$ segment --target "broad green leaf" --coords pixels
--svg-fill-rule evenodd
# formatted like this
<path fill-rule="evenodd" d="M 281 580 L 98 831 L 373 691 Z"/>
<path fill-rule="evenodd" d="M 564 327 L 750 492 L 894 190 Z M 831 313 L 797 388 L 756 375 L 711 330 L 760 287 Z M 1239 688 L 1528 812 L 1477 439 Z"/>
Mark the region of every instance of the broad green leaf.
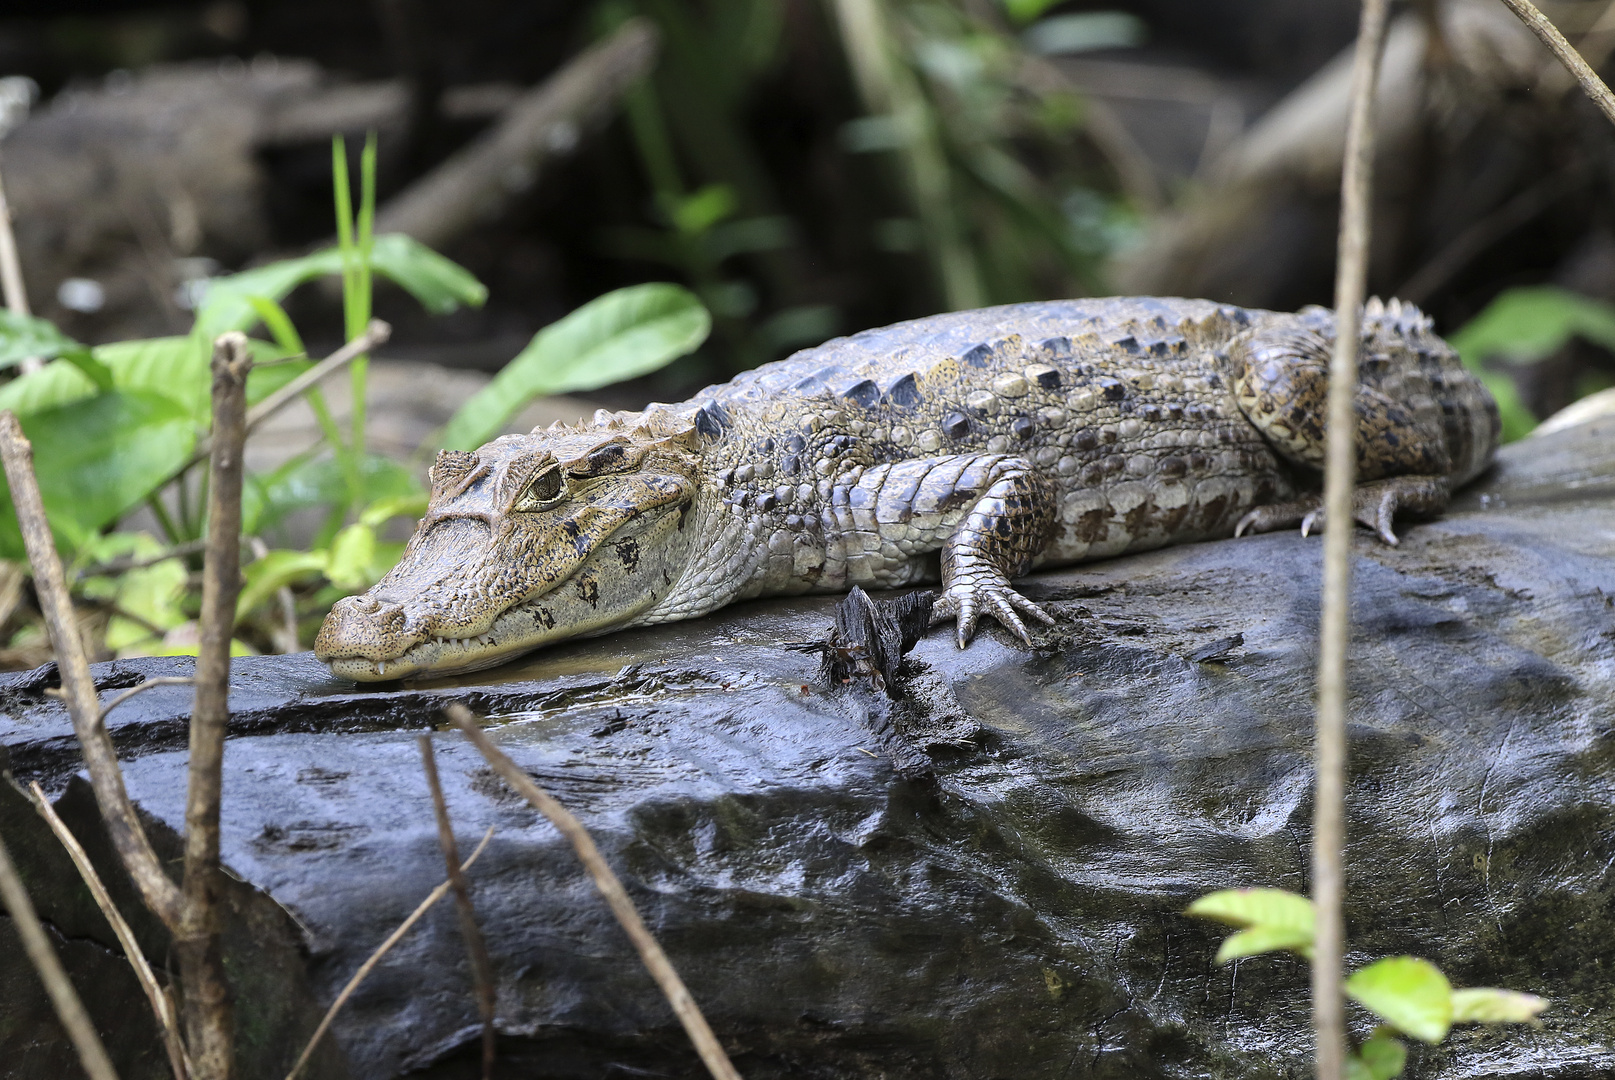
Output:
<path fill-rule="evenodd" d="M 710 314 L 689 291 L 671 284 L 646 284 L 617 290 L 593 300 L 543 330 L 490 383 L 460 407 L 444 431 L 440 442 L 447 449 L 472 449 L 486 441 L 529 400 L 542 395 L 587 390 L 648 373 L 697 348 L 710 331 Z"/>
<path fill-rule="evenodd" d="M 1506 289 L 1473 319 L 1449 337 L 1449 341 L 1472 371 L 1490 357 L 1504 358 L 1512 362 L 1529 363 L 1545 358 L 1563 346 L 1572 337 L 1578 336 L 1615 350 L 1615 306 L 1552 285 Z"/>
<path fill-rule="evenodd" d="M 481 307 L 487 299 L 487 288 L 462 267 L 408 236 L 401 234 L 386 234 L 373 238 L 370 263 L 375 272 L 390 279 L 404 289 L 431 314 L 444 314 L 457 310 L 460 306 Z"/>
<path fill-rule="evenodd" d="M 1012 21 L 1018 24 L 1025 24 L 1041 16 L 1050 8 L 1061 2 L 1061 0 L 1002 0 L 1003 7 Z"/>
<path fill-rule="evenodd" d="M 428 503 L 428 498 L 424 493 L 401 496 L 394 496 L 378 500 L 366 507 L 360 516 L 360 523 L 374 528 L 378 528 L 394 517 L 404 516 L 417 518 L 424 514 Z"/>
<path fill-rule="evenodd" d="M 185 463 L 195 445 L 195 430 L 184 410 L 171 399 L 153 394 L 121 390 L 19 418 L 33 446 L 35 467 L 46 508 L 59 541 L 71 550 L 146 498 Z M 20 556 L 23 549 L 8 491 L 0 516 L 0 553 Z"/>
<path fill-rule="evenodd" d="M 1532 1023 L 1549 1004 L 1547 999 L 1531 994 L 1496 988 L 1465 988 L 1452 990 L 1453 1023 Z"/>
<path fill-rule="evenodd" d="M 270 529 L 289 514 L 307 507 L 341 505 L 348 501 L 346 481 L 341 465 L 331 457 L 322 459 L 294 461 L 266 476 L 253 476 L 252 484 L 257 493 L 253 525 L 255 532 Z M 392 498 L 403 499 L 422 496 L 421 484 L 413 471 L 387 458 L 369 454 L 361 461 L 360 472 L 366 498 L 370 503 Z"/>
<path fill-rule="evenodd" d="M 250 330 L 262 317 L 252 301 L 253 296 L 278 303 L 295 288 L 316 278 L 343 272 L 341 248 L 329 247 L 295 259 L 284 260 L 209 281 L 198 308 L 195 332 L 207 341 L 228 330 Z M 454 311 L 459 305 L 479 306 L 486 300 L 486 289 L 469 272 L 411 238 L 397 233 L 376 237 L 371 250 L 371 267 L 378 273 L 396 282 L 433 314 Z"/>
<path fill-rule="evenodd" d="M 1407 1051 L 1405 1045 L 1382 1028 L 1377 1031 L 1357 1052 L 1349 1055 L 1347 1061 L 1347 1080 L 1389 1080 L 1401 1074 L 1406 1064 Z"/>
<path fill-rule="evenodd" d="M 63 333 L 50 321 L 0 308 L 0 367 L 12 366 L 27 358 L 51 359 L 68 353 L 85 351 L 85 347 Z"/>
<path fill-rule="evenodd" d="M 272 550 L 244 567 L 245 583 L 238 598 L 236 617 L 238 622 L 256 608 L 268 600 L 282 587 L 307 581 L 323 575 L 329 561 L 329 554 L 325 551 L 304 552 L 287 550 Z"/>
<path fill-rule="evenodd" d="M 1352 974 L 1345 982 L 1346 994 L 1403 1033 L 1433 1045 L 1445 1038 L 1453 1021 L 1454 1009 L 1450 984 L 1444 975 L 1429 961 L 1408 955 L 1382 959 Z"/>
<path fill-rule="evenodd" d="M 342 529 L 332 541 L 326 575 L 332 583 L 342 588 L 355 591 L 370 586 L 369 571 L 374 561 L 376 545 L 375 530 L 366 524 L 355 524 Z"/>
<path fill-rule="evenodd" d="M 1308 938 L 1312 936 L 1315 920 L 1314 904 L 1307 898 L 1285 890 L 1266 888 L 1222 890 L 1199 898 L 1186 909 L 1187 914 L 1210 919 L 1241 927 L 1267 926 L 1290 928 L 1305 932 Z"/>
<path fill-rule="evenodd" d="M 1310 957 L 1312 953 L 1314 935 L 1312 928 L 1261 924 L 1232 934 L 1224 940 L 1215 957 L 1217 963 L 1278 950 L 1293 950 Z"/>
<path fill-rule="evenodd" d="M 249 374 L 247 388 L 247 401 L 249 406 L 256 405 L 312 367 L 314 363 L 307 361 L 286 360 L 272 365 L 254 367 Z"/>
<path fill-rule="evenodd" d="M 189 617 L 182 604 L 186 593 L 187 568 L 181 559 L 177 557 L 109 576 L 86 577 L 77 587 L 85 596 L 107 600 L 131 618 L 114 612 L 106 630 L 105 643 L 119 658 L 147 654 L 151 648 L 159 647 L 163 633 L 187 621 Z M 149 533 L 114 533 L 93 538 L 80 552 L 80 560 L 87 556 L 100 563 L 122 556 L 150 558 L 163 554 L 167 546 Z"/>

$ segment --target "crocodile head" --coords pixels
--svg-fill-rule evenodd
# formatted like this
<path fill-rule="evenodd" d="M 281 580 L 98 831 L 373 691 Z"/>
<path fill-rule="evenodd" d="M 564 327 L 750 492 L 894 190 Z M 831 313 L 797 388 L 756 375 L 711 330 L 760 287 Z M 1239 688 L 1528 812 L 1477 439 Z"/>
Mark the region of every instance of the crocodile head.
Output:
<path fill-rule="evenodd" d="M 628 430 L 620 419 L 592 428 L 557 428 L 494 440 L 473 453 L 444 451 L 432 467 L 429 507 L 400 562 L 367 593 L 337 602 L 314 643 L 317 657 L 341 677 L 365 681 L 462 672 L 491 666 L 543 644 L 623 625 L 664 597 L 682 572 L 691 545 L 683 519 L 697 491 L 693 431 L 650 422 Z"/>

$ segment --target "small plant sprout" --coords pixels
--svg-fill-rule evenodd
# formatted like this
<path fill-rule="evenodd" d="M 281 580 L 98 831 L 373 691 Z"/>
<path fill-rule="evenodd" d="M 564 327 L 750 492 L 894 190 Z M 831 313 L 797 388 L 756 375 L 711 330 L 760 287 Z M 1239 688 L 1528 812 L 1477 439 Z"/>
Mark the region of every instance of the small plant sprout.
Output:
<path fill-rule="evenodd" d="M 1408 1051 L 1399 1035 L 1435 1045 L 1445 1039 L 1454 1025 L 1464 1023 L 1533 1023 L 1550 1002 L 1535 995 L 1497 988 L 1453 988 L 1444 974 L 1431 962 L 1411 955 L 1382 958 L 1352 973 L 1344 982 L 1344 994 L 1383 1021 L 1346 1060 L 1347 1080 L 1387 1080 L 1402 1074 Z M 1222 942 L 1215 959 L 1224 962 L 1271 951 L 1289 950 L 1309 960 L 1313 950 L 1315 908 L 1310 899 L 1281 889 L 1251 888 L 1218 891 L 1197 899 L 1185 912 L 1240 928 Z"/>

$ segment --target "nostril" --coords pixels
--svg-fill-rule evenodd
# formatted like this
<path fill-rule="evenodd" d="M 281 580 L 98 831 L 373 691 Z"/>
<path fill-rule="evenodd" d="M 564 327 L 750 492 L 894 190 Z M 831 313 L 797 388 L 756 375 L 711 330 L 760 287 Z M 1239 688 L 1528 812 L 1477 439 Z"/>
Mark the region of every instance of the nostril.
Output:
<path fill-rule="evenodd" d="M 380 602 L 372 596 L 366 595 L 348 598 L 346 602 L 349 607 L 358 614 L 372 614 L 381 608 Z"/>

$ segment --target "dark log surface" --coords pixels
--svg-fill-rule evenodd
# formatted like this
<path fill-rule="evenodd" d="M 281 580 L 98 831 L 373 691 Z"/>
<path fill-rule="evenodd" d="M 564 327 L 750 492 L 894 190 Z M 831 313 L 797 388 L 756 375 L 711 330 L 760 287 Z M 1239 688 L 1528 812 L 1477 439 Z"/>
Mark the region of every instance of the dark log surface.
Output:
<path fill-rule="evenodd" d="M 499 745 L 585 821 L 747 1077 L 1297 1077 L 1307 1074 L 1305 967 L 1287 956 L 1213 965 L 1219 929 L 1179 914 L 1196 895 L 1231 885 L 1306 887 L 1310 733 L 1320 542 L 1287 533 L 1184 547 L 1033 577 L 1025 590 L 1061 620 L 1028 654 L 991 629 L 961 653 L 945 632 L 925 637 L 898 672 L 898 702 L 817 684 L 819 655 L 782 646 L 824 636 L 836 598 L 743 604 L 704 620 L 565 645 L 509 668 L 439 683 L 366 692 L 333 680 L 309 655 L 237 662 L 223 804 L 224 860 L 240 879 L 231 949 L 248 1078 L 280 1076 L 326 1000 L 444 873 L 413 733 L 437 724 L 446 698 L 494 716 Z M 1407 527 L 1398 549 L 1356 539 L 1348 864 L 1350 964 L 1404 951 L 1436 960 L 1459 985 L 1503 985 L 1553 998 L 1541 1030 L 1460 1029 L 1445 1047 L 1414 1049 L 1409 1076 L 1609 1076 L 1615 1049 L 1615 421 L 1601 421 L 1505 448 L 1501 465 L 1435 522 Z M 438 734 L 439 767 L 463 848 L 492 825 L 498 834 L 470 875 L 499 983 L 501 1077 L 699 1076 L 697 1063 L 625 939 L 558 835 L 497 781 L 458 734 Z M 378 969 L 344 1013 L 315 1075 L 366 1077 L 475 1075 L 479 1029 L 469 970 L 451 904 L 442 904 Z M 138 1026 L 144 1004 L 101 946 L 112 939 L 34 816 L 10 790 L 0 790 L 0 825 L 106 1023 Z M 95 825 L 66 717 L 41 672 L 0 683 L 0 737 L 15 775 L 50 785 L 80 835 Z M 186 687 L 153 689 L 112 714 L 132 795 L 170 831 L 183 820 Z M 8 927 L 0 922 L 0 1073 L 31 1077 L 69 1073 Z M 105 696 L 147 674 L 188 673 L 191 661 L 152 659 L 97 666 Z M 162 1075 L 159 1045 L 121 1038 L 125 1078 Z M 136 921 L 159 967 L 167 953 L 150 918 Z"/>

